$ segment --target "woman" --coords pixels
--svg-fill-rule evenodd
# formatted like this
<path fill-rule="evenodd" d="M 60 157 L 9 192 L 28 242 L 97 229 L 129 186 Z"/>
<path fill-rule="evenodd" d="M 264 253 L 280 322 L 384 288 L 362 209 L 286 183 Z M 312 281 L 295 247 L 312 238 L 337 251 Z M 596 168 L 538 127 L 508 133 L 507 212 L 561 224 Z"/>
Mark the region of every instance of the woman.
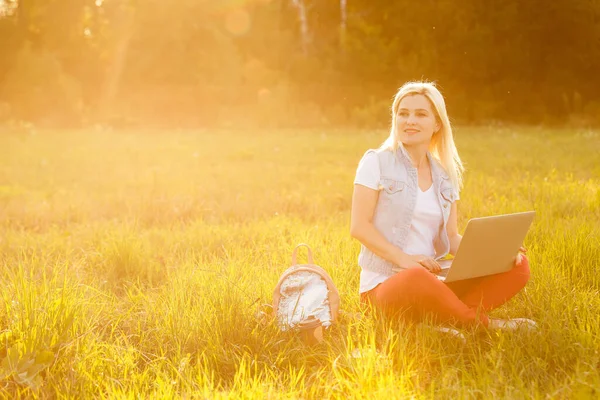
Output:
<path fill-rule="evenodd" d="M 356 175 L 352 205 L 351 235 L 362 243 L 358 261 L 361 268 L 360 285 L 361 301 L 369 303 L 389 314 L 403 311 L 403 315 L 415 321 L 431 316 L 439 321 L 464 325 L 482 325 L 492 329 L 514 329 L 524 325 L 533 326 L 533 321 L 524 319 L 502 320 L 488 318 L 486 312 L 498 307 L 519 292 L 529 279 L 528 259 L 519 253 L 513 269 L 505 273 L 448 283 L 441 282 L 434 274 L 442 270 L 435 259 L 456 253 L 462 238 L 457 229 L 457 202 L 462 182 L 463 167 L 455 145 L 443 97 L 434 84 L 423 82 L 409 82 L 399 89 L 392 104 L 392 124 L 390 136 L 379 150 L 368 150 L 359 164 Z"/>

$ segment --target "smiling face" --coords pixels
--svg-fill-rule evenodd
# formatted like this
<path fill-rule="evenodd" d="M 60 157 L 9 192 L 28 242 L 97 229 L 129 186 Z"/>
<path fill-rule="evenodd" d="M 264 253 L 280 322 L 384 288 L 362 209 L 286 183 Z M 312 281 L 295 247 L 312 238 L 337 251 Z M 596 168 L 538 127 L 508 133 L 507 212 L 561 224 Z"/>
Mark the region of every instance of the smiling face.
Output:
<path fill-rule="evenodd" d="M 440 125 L 437 121 L 436 115 L 429 100 L 424 95 L 418 94 L 405 96 L 400 102 L 396 118 L 397 139 L 406 146 L 424 145 L 428 146 L 434 133 L 439 130 Z"/>

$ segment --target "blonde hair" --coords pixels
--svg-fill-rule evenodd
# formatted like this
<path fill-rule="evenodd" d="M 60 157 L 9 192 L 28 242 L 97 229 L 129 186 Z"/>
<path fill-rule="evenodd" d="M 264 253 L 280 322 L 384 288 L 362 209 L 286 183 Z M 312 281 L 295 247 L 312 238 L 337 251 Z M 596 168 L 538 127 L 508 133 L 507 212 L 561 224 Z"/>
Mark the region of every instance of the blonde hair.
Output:
<path fill-rule="evenodd" d="M 433 83 L 425 82 L 406 82 L 398 91 L 395 96 L 391 109 L 392 119 L 390 135 L 386 141 L 382 144 L 381 148 L 395 151 L 402 145 L 398 138 L 396 121 L 399 105 L 403 98 L 407 96 L 418 95 L 423 95 L 428 99 L 435 112 L 436 119 L 441 125 L 440 129 L 433 134 L 429 148 L 430 153 L 441 163 L 456 190 L 460 190 L 462 186 L 462 175 L 464 171 L 464 167 L 460 158 L 454 142 L 452 128 L 447 113 L 444 98 L 440 92 Z"/>

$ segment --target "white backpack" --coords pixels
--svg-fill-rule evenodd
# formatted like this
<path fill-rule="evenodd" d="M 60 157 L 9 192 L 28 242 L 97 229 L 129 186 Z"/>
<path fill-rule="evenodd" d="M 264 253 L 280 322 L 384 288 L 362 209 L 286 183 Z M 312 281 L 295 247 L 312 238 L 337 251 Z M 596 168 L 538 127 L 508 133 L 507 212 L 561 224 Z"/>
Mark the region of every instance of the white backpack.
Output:
<path fill-rule="evenodd" d="M 292 329 L 300 331 L 303 340 L 309 344 L 313 344 L 321 342 L 323 338 L 323 330 L 331 326 L 338 316 L 340 301 L 339 293 L 328 273 L 322 268 L 314 264 L 312 252 L 309 246 L 305 244 L 300 244 L 294 248 L 292 255 L 292 266 L 281 275 L 273 294 L 273 311 L 280 328 L 284 331 Z M 308 251 L 308 264 L 297 264 L 297 250 L 304 245 Z"/>

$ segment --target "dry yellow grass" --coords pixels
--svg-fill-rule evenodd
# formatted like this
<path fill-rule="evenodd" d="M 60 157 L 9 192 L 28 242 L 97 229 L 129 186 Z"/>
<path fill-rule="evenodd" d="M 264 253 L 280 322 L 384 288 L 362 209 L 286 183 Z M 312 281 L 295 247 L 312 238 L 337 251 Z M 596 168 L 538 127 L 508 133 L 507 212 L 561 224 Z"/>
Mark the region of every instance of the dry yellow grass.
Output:
<path fill-rule="evenodd" d="M 2 397 L 233 398 L 444 398 L 596 398 L 600 389 L 600 305 L 598 269 L 600 261 L 600 134 L 591 131 L 492 128 L 458 128 L 457 143 L 468 169 L 459 207 L 461 229 L 470 217 L 535 209 L 538 215 L 526 240 L 533 274 L 527 289 L 494 315 L 531 317 L 539 322 L 540 331 L 532 334 L 467 334 L 466 345 L 423 326 L 359 317 L 357 245 L 347 234 L 352 183 L 357 162 L 368 147 L 377 147 L 387 133 L 358 131 L 61 131 L 3 130 L 0 136 L 0 280 L 2 286 L 0 388 Z M 308 349 L 292 334 L 280 334 L 273 324 L 262 325 L 256 317 L 262 303 L 268 303 L 279 274 L 288 266 L 291 249 L 299 241 L 312 245 L 317 262 L 330 272 L 340 291 L 344 312 L 323 346 Z"/>

